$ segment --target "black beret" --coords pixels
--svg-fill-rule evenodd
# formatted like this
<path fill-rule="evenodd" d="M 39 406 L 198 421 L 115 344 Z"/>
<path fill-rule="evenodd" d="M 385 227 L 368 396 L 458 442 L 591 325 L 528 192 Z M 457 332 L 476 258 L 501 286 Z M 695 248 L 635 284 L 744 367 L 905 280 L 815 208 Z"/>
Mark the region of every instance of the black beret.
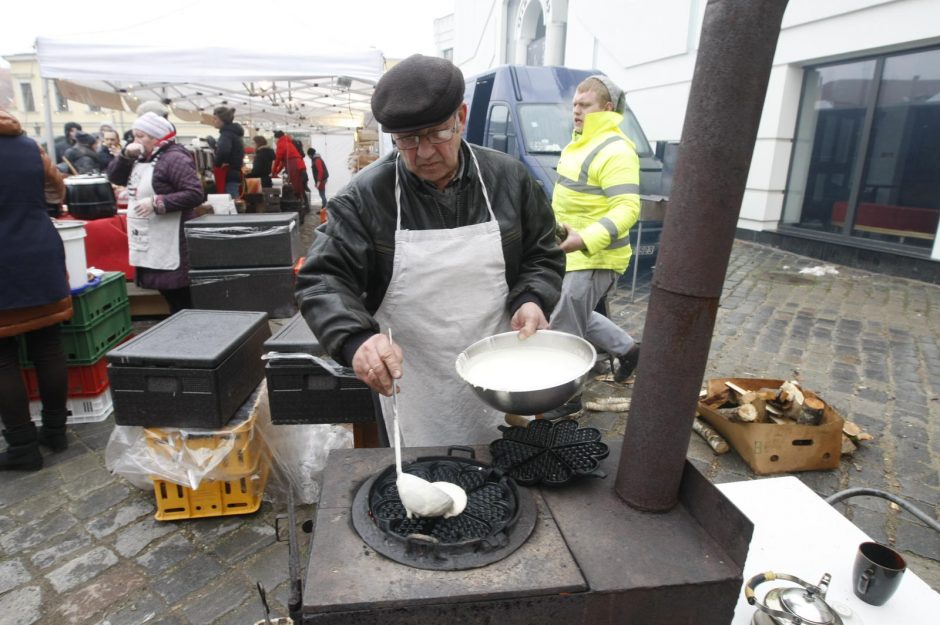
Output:
<path fill-rule="evenodd" d="M 465 83 L 461 70 L 446 59 L 415 54 L 403 60 L 384 74 L 377 84 L 370 103 L 374 117 L 381 124 L 383 132 L 392 133 L 408 132 L 436 125 L 445 121 L 457 110 L 463 99 Z"/>

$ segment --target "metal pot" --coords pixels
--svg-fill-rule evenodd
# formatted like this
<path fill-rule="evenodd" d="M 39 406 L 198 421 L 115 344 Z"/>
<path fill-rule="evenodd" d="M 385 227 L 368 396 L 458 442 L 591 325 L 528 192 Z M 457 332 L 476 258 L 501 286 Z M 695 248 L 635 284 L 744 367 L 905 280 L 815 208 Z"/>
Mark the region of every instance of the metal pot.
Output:
<path fill-rule="evenodd" d="M 455 364 L 457 372 L 473 389 L 477 396 L 488 405 L 503 412 L 524 415 L 536 415 L 560 406 L 581 390 L 595 362 L 596 352 L 591 344 L 578 336 L 556 331 L 540 330 L 527 339 L 520 340 L 516 331 L 489 336 L 471 345 L 458 356 Z M 505 359 L 499 364 L 516 363 L 529 370 L 517 372 L 521 375 L 504 375 L 485 384 L 481 383 L 481 367 L 497 366 L 494 357 Z M 546 386 L 538 385 L 539 379 L 544 379 Z M 535 364 L 539 371 L 531 369 Z"/>
<path fill-rule="evenodd" d="M 794 576 L 769 571 L 754 576 L 746 583 L 745 594 L 747 602 L 758 609 L 752 620 L 752 625 L 844 625 L 841 617 L 824 600 L 831 577 L 828 573 L 824 574 L 818 585 L 812 585 Z M 754 590 L 758 584 L 775 580 L 782 580 L 792 582 L 801 586 L 774 588 L 767 592 L 762 603 L 756 599 Z"/>
<path fill-rule="evenodd" d="M 104 175 L 92 174 L 84 175 L 72 176 L 65 179 L 66 195 L 66 203 L 70 215 L 76 218 L 90 220 L 115 216 L 117 210 L 115 196 L 111 184 Z"/>

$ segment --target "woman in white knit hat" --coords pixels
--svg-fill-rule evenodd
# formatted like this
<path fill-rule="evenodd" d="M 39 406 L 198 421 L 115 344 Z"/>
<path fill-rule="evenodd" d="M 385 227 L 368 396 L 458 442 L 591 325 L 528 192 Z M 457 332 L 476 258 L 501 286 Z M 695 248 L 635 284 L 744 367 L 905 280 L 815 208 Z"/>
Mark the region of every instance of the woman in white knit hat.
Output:
<path fill-rule="evenodd" d="M 136 283 L 141 287 L 159 290 L 169 304 L 171 314 L 191 306 L 188 256 L 182 223 L 196 216 L 194 209 L 204 201 L 204 194 L 191 153 L 175 141 L 176 131 L 172 122 L 150 111 L 136 119 L 132 127 L 134 138 L 108 166 L 108 178 L 114 184 L 127 186 L 129 195 L 127 219 L 130 264 L 135 267 Z"/>

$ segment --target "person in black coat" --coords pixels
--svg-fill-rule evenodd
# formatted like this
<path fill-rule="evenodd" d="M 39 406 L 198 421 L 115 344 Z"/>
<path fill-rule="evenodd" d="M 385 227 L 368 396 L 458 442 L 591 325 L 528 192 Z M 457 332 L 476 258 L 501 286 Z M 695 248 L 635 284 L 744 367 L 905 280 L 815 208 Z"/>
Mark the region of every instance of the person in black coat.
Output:
<path fill-rule="evenodd" d="M 76 144 L 75 135 L 82 130 L 82 126 L 76 122 L 67 122 L 64 127 L 64 135 L 55 139 L 55 152 L 56 164 L 62 163 L 62 159 L 68 149 Z"/>
<path fill-rule="evenodd" d="M 60 324 L 73 316 L 64 245 L 46 211 L 45 194 L 47 190 L 60 198 L 64 191 L 64 184 L 48 156 L 23 132 L 18 120 L 7 112 L 0 110 L 0 161 L 5 165 L 0 170 L 0 272 L 5 277 L 0 283 L 0 416 L 8 448 L 0 454 L 0 470 L 37 470 L 44 466 L 39 444 L 58 452 L 67 448 L 66 432 L 68 377 Z M 42 427 L 37 429 L 31 418 L 28 392 L 20 372 L 17 336 L 24 336 L 28 355 L 35 367 L 42 404 Z"/>
<path fill-rule="evenodd" d="M 97 149 L 98 142 L 97 137 L 91 134 L 79 132 L 76 136 L 76 144 L 67 150 L 64 157 L 72 166 L 77 174 L 86 174 L 99 173 L 105 170 L 110 159 L 100 153 Z"/>
<path fill-rule="evenodd" d="M 260 135 L 256 135 L 251 138 L 255 144 L 255 152 L 253 162 L 252 169 L 248 177 L 257 178 L 261 178 L 261 186 L 264 188 L 272 188 L 271 172 L 272 166 L 275 159 L 275 152 L 268 144 L 265 138 Z"/>
<path fill-rule="evenodd" d="M 240 195 L 240 187 L 242 176 L 241 169 L 244 157 L 244 146 L 243 141 L 244 131 L 241 125 L 234 122 L 235 108 L 220 106 L 213 110 L 213 124 L 220 132 L 215 150 L 214 165 L 217 183 L 224 180 L 224 191 L 220 189 L 217 191 L 227 193 L 233 198 L 237 199 Z"/>

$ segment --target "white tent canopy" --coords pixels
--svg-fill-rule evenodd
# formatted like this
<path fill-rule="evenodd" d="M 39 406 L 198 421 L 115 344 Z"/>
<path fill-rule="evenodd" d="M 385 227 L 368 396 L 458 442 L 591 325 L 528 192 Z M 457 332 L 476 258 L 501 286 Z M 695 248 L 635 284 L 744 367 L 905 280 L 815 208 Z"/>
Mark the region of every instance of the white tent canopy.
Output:
<path fill-rule="evenodd" d="M 360 127 L 371 121 L 370 102 L 372 91 L 384 68 L 384 57 L 378 49 L 344 49 L 335 45 L 313 50 L 295 43 L 303 39 L 269 41 L 263 44 L 213 45 L 201 36 L 198 42 L 188 45 L 156 38 L 152 41 L 142 41 L 138 32 L 124 32 L 120 38 L 37 38 L 37 55 L 42 78 L 57 79 L 61 91 L 67 98 L 108 108 L 134 111 L 141 101 L 158 100 L 168 103 L 175 115 L 189 121 L 210 121 L 213 107 L 224 104 L 236 107 L 239 120 L 256 127 L 303 129 L 320 133 Z"/>

